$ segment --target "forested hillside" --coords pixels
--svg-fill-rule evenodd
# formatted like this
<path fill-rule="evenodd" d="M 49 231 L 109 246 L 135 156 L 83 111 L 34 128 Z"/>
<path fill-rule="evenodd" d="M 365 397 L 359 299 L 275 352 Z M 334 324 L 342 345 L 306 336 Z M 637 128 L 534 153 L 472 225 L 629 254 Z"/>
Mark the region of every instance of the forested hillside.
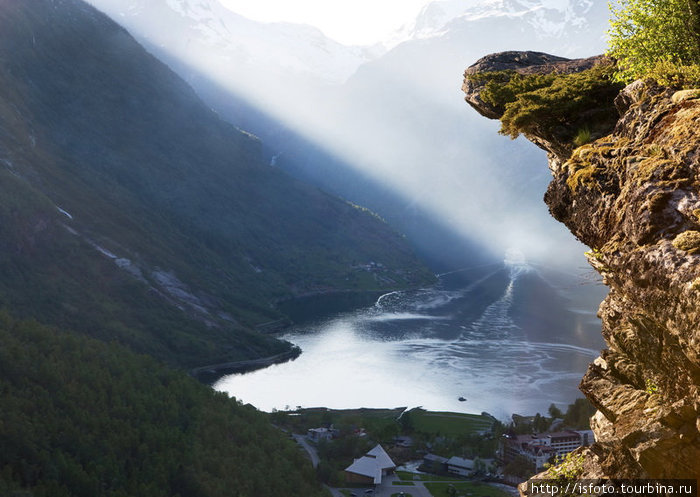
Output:
<path fill-rule="evenodd" d="M 0 0 L 0 230 L 0 303 L 19 315 L 85 332 L 102 339 L 115 340 L 174 364 L 187 367 L 274 354 L 286 349 L 285 344 L 249 331 L 258 325 L 285 317 L 275 303 L 301 295 L 350 291 L 379 291 L 423 284 L 433 277 L 415 258 L 404 240 L 381 220 L 362 209 L 292 179 L 262 162 L 258 139 L 226 123 L 200 101 L 189 86 L 135 42 L 127 32 L 93 8 L 78 0 L 38 0 L 32 3 Z"/>
<path fill-rule="evenodd" d="M 47 497 L 92 497 L 111 496 L 168 497 L 293 495 L 320 496 L 324 494 L 315 481 L 315 473 L 295 444 L 269 423 L 268 416 L 212 390 L 181 373 L 167 369 L 146 356 L 135 354 L 116 344 L 107 344 L 75 334 L 46 327 L 32 321 L 17 321 L 3 311 L 0 315 L 0 472 L 0 495 Z"/>

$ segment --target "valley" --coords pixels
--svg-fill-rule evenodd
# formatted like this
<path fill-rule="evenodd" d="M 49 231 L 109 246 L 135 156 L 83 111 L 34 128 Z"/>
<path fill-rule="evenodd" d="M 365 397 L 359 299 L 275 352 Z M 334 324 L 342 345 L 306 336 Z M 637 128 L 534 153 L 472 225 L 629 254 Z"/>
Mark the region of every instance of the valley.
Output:
<path fill-rule="evenodd" d="M 429 410 L 473 413 L 488 412 L 500 420 L 509 419 L 512 413 L 532 413 L 545 410 L 552 403 L 564 408 L 580 396 L 577 385 L 588 364 L 598 353 L 602 343 L 598 332 L 600 324 L 593 311 L 586 312 L 566 297 L 566 289 L 580 285 L 582 276 L 570 275 L 563 276 L 519 262 L 463 270 L 459 273 L 442 277 L 438 285 L 417 290 L 391 292 L 380 297 L 374 305 L 303 322 L 283 334 L 282 338 L 299 346 L 303 353 L 295 360 L 249 373 L 225 376 L 212 385 L 215 389 L 226 392 L 267 412 L 301 407 L 358 408 L 379 408 L 396 406 L 421 407 Z M 601 297 L 602 289 L 593 282 L 587 288 L 591 301 Z M 548 313 L 537 306 L 558 309 Z"/>
<path fill-rule="evenodd" d="M 601 171 L 581 165 L 570 185 L 563 168 L 543 167 L 546 152 L 523 141 L 497 136 L 497 125 L 467 110 L 460 87 L 463 70 L 487 51 L 557 49 L 560 55 L 589 57 L 605 50 L 606 5 L 587 0 L 438 0 L 426 3 L 412 23 L 371 46 L 343 45 L 316 27 L 240 17 L 217 0 L 0 0 L 0 495 L 13 497 L 321 497 L 369 490 L 344 469 L 381 442 L 410 472 L 399 471 L 375 495 L 491 495 L 480 483 L 453 480 L 447 460 L 471 461 L 469 477 L 515 484 L 544 467 L 541 453 L 523 462 L 504 453 L 510 441 L 576 429 L 583 446 L 594 408 L 582 398 L 579 384 L 609 353 L 597 306 L 608 294 L 602 240 L 590 236 L 575 211 L 566 221 L 602 249 L 588 250 L 553 219 L 576 209 L 567 201 L 569 190 L 585 191 Z M 619 362 L 615 366 L 634 376 L 635 398 L 655 399 L 673 391 L 671 374 L 657 383 L 634 375 L 635 365 Z M 298 437 L 331 434 L 312 466 L 300 449 Z M 551 216 L 540 199 L 554 173 L 562 193 Z M 609 102 L 623 86 L 609 85 L 605 132 L 615 125 L 616 112 Z M 602 393 L 586 391 L 601 412 L 609 408 Z M 575 128 L 556 131 L 585 136 L 585 112 Z M 693 412 L 679 408 L 687 436 Z M 610 323 L 616 310 L 602 307 L 601 314 Z M 522 61 L 533 52 L 506 52 Z M 619 288 L 606 302 L 621 303 Z M 598 129 L 588 129 L 588 139 L 598 138 Z"/>

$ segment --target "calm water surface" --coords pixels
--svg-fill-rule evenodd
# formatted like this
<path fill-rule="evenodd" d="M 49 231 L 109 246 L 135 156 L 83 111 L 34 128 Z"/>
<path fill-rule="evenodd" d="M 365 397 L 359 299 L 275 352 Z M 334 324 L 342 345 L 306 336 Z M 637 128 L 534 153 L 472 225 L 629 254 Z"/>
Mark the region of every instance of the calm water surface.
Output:
<path fill-rule="evenodd" d="M 525 264 L 512 264 L 502 267 L 490 268 L 468 283 L 443 278 L 441 284 L 434 288 L 383 295 L 374 306 L 295 328 L 282 337 L 302 347 L 303 354 L 294 361 L 249 373 L 223 377 L 213 387 L 263 410 L 324 406 L 334 408 L 421 406 L 427 409 L 477 413 L 486 411 L 502 419 L 508 418 L 511 413 L 532 414 L 546 411 L 552 402 L 563 408 L 582 394 L 576 388 L 588 364 L 597 356 L 602 345 L 595 309 L 577 308 L 565 297 L 566 287 L 552 282 L 539 271 Z"/>

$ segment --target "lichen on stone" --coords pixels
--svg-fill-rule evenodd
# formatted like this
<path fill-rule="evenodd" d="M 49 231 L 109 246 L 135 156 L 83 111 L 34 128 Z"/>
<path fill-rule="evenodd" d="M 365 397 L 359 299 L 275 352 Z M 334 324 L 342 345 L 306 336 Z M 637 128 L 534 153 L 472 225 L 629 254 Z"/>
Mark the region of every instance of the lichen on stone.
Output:
<path fill-rule="evenodd" d="M 672 103 L 677 104 L 684 102 L 684 101 L 698 99 L 700 98 L 700 89 L 688 89 L 686 90 L 680 90 L 673 94 L 672 99 Z"/>
<path fill-rule="evenodd" d="M 690 255 L 700 253 L 700 231 L 688 230 L 677 235 L 672 242 L 673 246 L 678 249 L 684 251 Z"/>

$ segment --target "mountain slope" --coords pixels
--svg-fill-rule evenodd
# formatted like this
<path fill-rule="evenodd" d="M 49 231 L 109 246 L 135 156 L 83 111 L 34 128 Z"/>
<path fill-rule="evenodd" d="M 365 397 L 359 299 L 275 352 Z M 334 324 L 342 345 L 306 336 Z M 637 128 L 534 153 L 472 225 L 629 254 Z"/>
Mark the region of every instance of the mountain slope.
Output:
<path fill-rule="evenodd" d="M 0 269 L 6 276 L 0 283 L 0 302 L 26 316 L 76 328 L 104 339 L 117 340 L 178 364 L 194 365 L 280 352 L 286 345 L 246 331 L 247 327 L 283 317 L 271 306 L 278 300 L 315 292 L 376 290 L 426 283 L 432 277 L 416 262 L 404 241 L 381 221 L 358 208 L 291 179 L 260 162 L 260 141 L 217 118 L 184 82 L 146 52 L 121 28 L 87 4 L 72 0 L 43 0 L 36 6 L 4 0 L 0 4 L 0 173 L 2 227 L 6 227 Z M 380 271 L 368 272 L 362 266 L 372 261 L 382 264 Z"/>
<path fill-rule="evenodd" d="M 0 311 L 0 402 L 2 414 L 0 425 L 0 496 L 96 497 L 136 496 L 145 497 L 169 497 L 179 495 L 193 497 L 239 496 L 282 495 L 326 495 L 316 481 L 315 472 L 293 442 L 270 423 L 265 415 L 216 392 L 181 373 L 166 369 L 151 358 L 137 355 L 121 347 L 39 325 L 35 322 L 18 321 Z"/>
<path fill-rule="evenodd" d="M 499 258 L 509 246 L 516 246 L 527 253 L 529 258 L 549 262 L 579 256 L 583 248 L 571 242 L 568 234 L 551 220 L 543 207 L 531 200 L 549 181 L 548 172 L 537 167 L 541 154 L 521 141 L 504 142 L 497 137 L 490 126 L 461 109 L 463 98 L 453 78 L 486 47 L 545 46 L 565 46 L 575 52 L 588 53 L 603 29 L 606 7 L 578 2 L 557 2 L 561 8 L 547 8 L 548 2 L 481 2 L 467 10 L 464 2 L 452 2 L 456 10 L 435 21 L 429 32 L 416 33 L 384 55 L 362 65 L 345 84 L 329 92 L 325 109 L 333 109 L 338 123 L 333 129 L 335 142 L 319 140 L 332 152 L 334 144 L 338 149 L 350 150 L 348 137 L 364 146 L 345 161 L 355 167 L 330 167 L 340 162 L 333 153 L 317 154 L 301 141 L 265 135 L 265 145 L 279 144 L 277 164 L 291 173 L 373 209 L 406 233 L 412 243 L 424 246 L 426 238 L 436 248 L 460 246 L 462 254 L 461 266 L 470 264 L 475 252 L 489 252 Z M 443 222 L 459 244 L 444 235 L 438 239 L 420 236 L 436 219 Z M 557 29 L 541 31 L 538 22 L 544 14 L 556 21 Z M 403 203 L 381 193 L 384 182 L 396 190 Z M 416 24 L 428 26 L 426 11 Z M 427 222 L 414 215 L 412 211 L 423 212 Z M 374 189 L 363 186 L 374 179 Z M 438 8 L 451 2 L 434 2 Z M 544 239 L 557 241 L 542 244 Z"/>
<path fill-rule="evenodd" d="M 202 97 L 226 119 L 261 136 L 267 159 L 291 174 L 375 211 L 399 230 L 441 270 L 468 265 L 483 252 L 499 261 L 507 247 L 520 244 L 532 259 L 550 260 L 564 252 L 578 256 L 583 248 L 569 242 L 569 237 L 527 193 L 541 191 L 548 180 L 547 172 L 537 167 L 537 155 L 520 141 L 502 145 L 489 126 L 462 110 L 460 88 L 452 82 L 468 63 L 487 49 L 522 47 L 542 50 L 554 45 L 570 53 L 585 54 L 603 49 L 601 39 L 607 20 L 606 5 L 580 0 L 514 0 L 469 2 L 437 1 L 427 6 L 415 24 L 392 43 L 402 42 L 389 51 L 369 57 L 346 82 L 341 85 L 331 64 L 308 67 L 303 71 L 277 63 L 290 51 L 295 58 L 320 49 L 309 36 L 279 42 L 278 25 L 245 22 L 256 34 L 248 40 L 244 52 L 250 56 L 238 63 L 236 46 L 246 29 L 233 30 L 230 41 L 213 43 L 205 33 L 220 14 L 227 25 L 230 13 L 220 13 L 217 2 L 130 1 L 131 11 L 110 0 L 91 0 L 134 33 L 156 55 L 185 77 Z M 326 53 L 333 60 L 347 60 L 336 47 Z M 548 247 L 569 244 L 569 250 L 542 254 Z M 241 77 L 258 81 L 257 87 L 240 87 Z M 177 36 L 188 42 L 186 46 L 171 42 Z M 495 147 L 501 155 L 496 161 L 490 153 Z M 497 175 L 482 174 L 498 166 Z M 551 244 L 541 244 L 543 238 L 557 240 Z M 517 160 L 517 167 L 501 166 Z"/>

